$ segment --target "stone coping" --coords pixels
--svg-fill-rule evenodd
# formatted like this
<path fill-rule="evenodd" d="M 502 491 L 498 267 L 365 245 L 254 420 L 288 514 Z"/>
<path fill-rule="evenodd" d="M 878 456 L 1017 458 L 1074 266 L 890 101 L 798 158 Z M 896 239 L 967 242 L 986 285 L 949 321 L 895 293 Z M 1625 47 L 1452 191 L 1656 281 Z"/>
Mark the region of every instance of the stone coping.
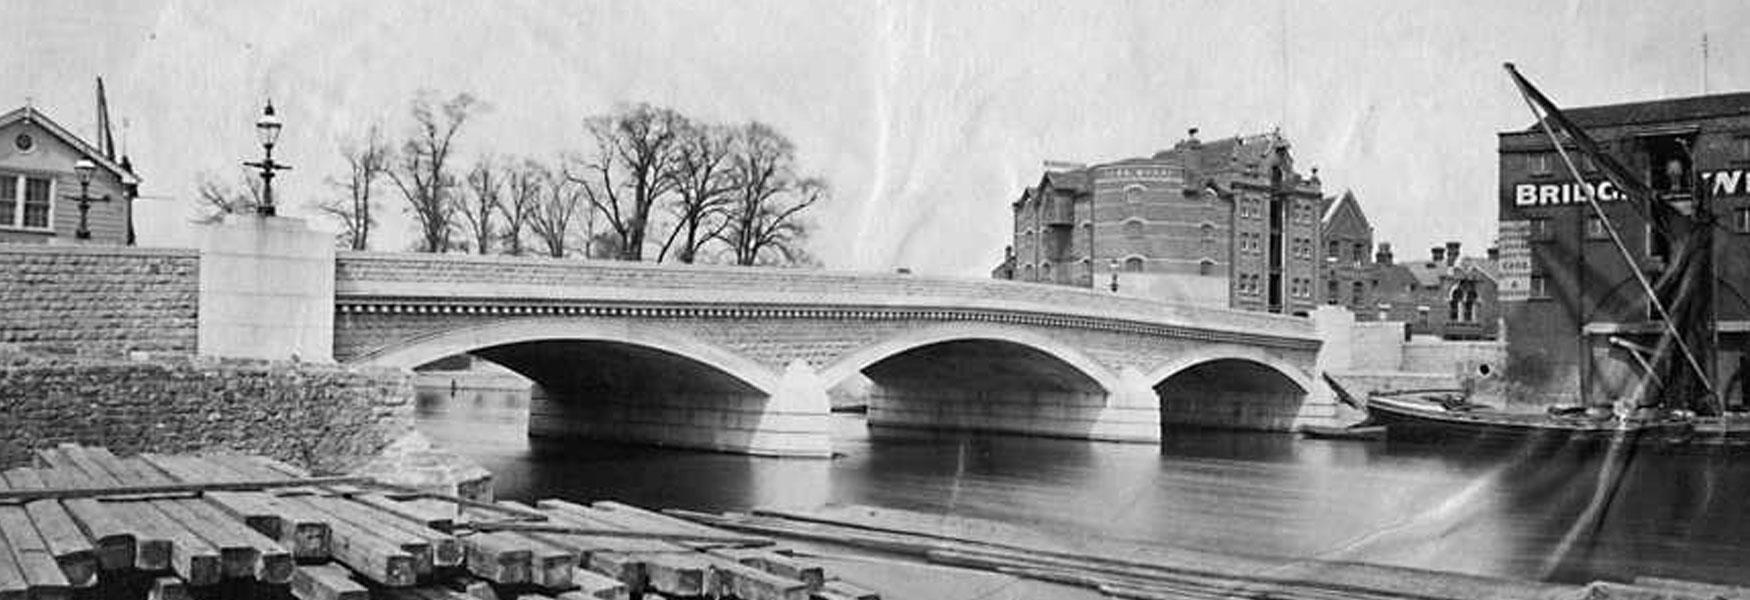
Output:
<path fill-rule="evenodd" d="M 103 245 L 98 244 L 82 245 L 69 244 L 64 245 L 0 243 L 0 254 L 65 255 L 94 256 L 188 257 L 197 259 L 200 251 L 190 248 L 173 248 Z"/>

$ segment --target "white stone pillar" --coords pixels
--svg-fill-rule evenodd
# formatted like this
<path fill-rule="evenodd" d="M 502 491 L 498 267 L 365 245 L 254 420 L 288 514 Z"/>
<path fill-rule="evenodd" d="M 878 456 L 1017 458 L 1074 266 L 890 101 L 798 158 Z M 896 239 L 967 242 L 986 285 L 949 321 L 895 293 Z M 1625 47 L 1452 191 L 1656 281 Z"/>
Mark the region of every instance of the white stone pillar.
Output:
<path fill-rule="evenodd" d="M 826 385 L 813 367 L 803 360 L 795 360 L 788 364 L 777 387 L 766 402 L 764 411 L 759 417 L 746 452 L 758 455 L 801 457 L 830 457 L 832 453 L 831 444 L 831 408 Z"/>
<path fill-rule="evenodd" d="M 230 214 L 221 222 L 204 227 L 200 248 L 197 353 L 208 356 L 332 362 L 335 252 L 332 235 L 311 229 L 300 219 Z"/>
<path fill-rule="evenodd" d="M 1133 367 L 1126 366 L 1119 370 L 1119 380 L 1115 389 L 1109 391 L 1106 405 L 1102 408 L 1090 433 L 1090 439 L 1127 442 L 1158 443 L 1161 439 L 1161 423 L 1160 400 L 1152 382 L 1146 380 L 1146 376 Z"/>
<path fill-rule="evenodd" d="M 1322 343 L 1316 358 L 1309 389 L 1293 422 L 1294 429 L 1304 425 L 1337 426 L 1343 423 L 1359 420 L 1360 416 L 1340 405 L 1333 390 L 1322 379 L 1325 372 L 1342 372 L 1352 369 L 1356 360 L 1355 315 L 1347 309 L 1337 306 L 1326 305 L 1315 308 L 1311 315 L 1315 330 Z"/>

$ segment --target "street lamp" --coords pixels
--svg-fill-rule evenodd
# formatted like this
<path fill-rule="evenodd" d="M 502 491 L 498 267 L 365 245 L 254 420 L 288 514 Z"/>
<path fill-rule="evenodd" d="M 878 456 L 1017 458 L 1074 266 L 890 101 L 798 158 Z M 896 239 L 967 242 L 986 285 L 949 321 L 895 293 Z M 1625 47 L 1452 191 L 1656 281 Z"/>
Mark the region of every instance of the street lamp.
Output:
<path fill-rule="evenodd" d="M 75 162 L 74 169 L 80 185 L 80 192 L 78 208 L 80 216 L 78 226 L 75 233 L 76 239 L 85 240 L 91 237 L 88 227 L 88 214 L 92 198 L 89 194 L 89 186 L 97 167 L 90 159 L 82 158 Z"/>
<path fill-rule="evenodd" d="M 272 181 L 276 170 L 289 170 L 291 166 L 273 161 L 272 153 L 273 149 L 280 134 L 283 124 L 276 115 L 270 99 L 266 105 L 262 115 L 256 123 L 258 139 L 264 150 L 264 157 L 262 161 L 242 163 L 246 166 L 258 168 L 263 182 L 262 199 L 256 210 L 262 216 L 272 216 L 276 214 L 272 193 Z"/>
<path fill-rule="evenodd" d="M 1109 265 L 1111 273 L 1110 290 L 1114 293 L 1118 292 L 1119 286 L 1118 276 L 1120 267 L 1120 262 L 1115 258 L 1110 260 Z"/>

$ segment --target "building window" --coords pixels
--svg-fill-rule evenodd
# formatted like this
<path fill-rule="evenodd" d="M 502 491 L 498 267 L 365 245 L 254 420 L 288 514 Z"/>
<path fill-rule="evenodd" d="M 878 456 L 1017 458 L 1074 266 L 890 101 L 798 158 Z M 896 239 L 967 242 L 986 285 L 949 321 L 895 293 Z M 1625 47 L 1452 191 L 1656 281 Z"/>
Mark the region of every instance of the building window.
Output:
<path fill-rule="evenodd" d="M 1549 226 L 1549 219 L 1545 217 L 1533 217 L 1527 220 L 1528 226 L 1528 238 L 1535 241 L 1549 240 L 1551 234 Z"/>
<path fill-rule="evenodd" d="M 1334 260 L 1339 258 L 1341 246 L 1341 242 L 1337 240 L 1332 240 L 1328 242 L 1327 249 L 1327 258 Z"/>
<path fill-rule="evenodd" d="M 1199 275 L 1206 276 L 1214 275 L 1215 264 L 1211 259 L 1202 259 L 1199 264 Z"/>
<path fill-rule="evenodd" d="M 1529 280 L 1529 297 L 1536 299 L 1546 299 L 1550 297 L 1548 292 L 1547 283 L 1547 277 L 1540 275 L 1532 275 Z"/>
<path fill-rule="evenodd" d="M 1208 223 L 1204 223 L 1199 226 L 1201 241 L 1203 247 L 1206 252 L 1213 248 L 1215 241 L 1215 229 L 1213 225 Z"/>
<path fill-rule="evenodd" d="M 1132 204 L 1139 204 L 1142 202 L 1144 189 L 1141 185 L 1129 185 L 1124 190 L 1124 197 L 1126 202 Z"/>
<path fill-rule="evenodd" d="M 1124 272 L 1142 272 L 1144 269 L 1144 260 L 1139 257 L 1131 257 L 1124 260 Z"/>
<path fill-rule="evenodd" d="M 1340 282 L 1334 279 L 1327 281 L 1327 292 L 1326 303 L 1330 305 L 1335 305 L 1339 304 L 1339 299 Z"/>
<path fill-rule="evenodd" d="M 1733 221 L 1735 230 L 1740 233 L 1750 233 L 1750 206 L 1738 207 L 1734 209 L 1733 216 Z"/>
<path fill-rule="evenodd" d="M 1125 236 L 1131 238 L 1141 238 L 1144 234 L 1144 223 L 1139 219 L 1132 218 L 1123 222 L 1123 231 Z"/>
<path fill-rule="evenodd" d="M 1022 265 L 1022 281 L 1035 281 L 1035 273 L 1034 266 L 1030 264 Z"/>
<path fill-rule="evenodd" d="M 1368 248 L 1366 243 L 1359 242 L 1354 244 L 1352 248 L 1353 258 L 1353 262 L 1358 265 L 1366 262 L 1368 258 Z"/>
<path fill-rule="evenodd" d="M 1603 220 L 1597 215 L 1592 215 L 1587 217 L 1586 236 L 1590 239 L 1606 239 L 1608 236 Z"/>
<path fill-rule="evenodd" d="M 1352 304 L 1358 308 L 1365 302 L 1365 287 L 1363 283 L 1359 281 L 1354 281 L 1351 286 L 1352 298 Z"/>
<path fill-rule="evenodd" d="M 1678 136 L 1647 137 L 1644 141 L 1644 147 L 1647 153 L 1649 172 L 1648 182 L 1655 191 L 1674 193 L 1688 193 L 1691 187 L 1690 158 L 1685 145 L 1688 140 Z"/>
<path fill-rule="evenodd" d="M 46 230 L 51 228 L 53 179 L 0 173 L 0 227 Z"/>
<path fill-rule="evenodd" d="M 1530 155 L 1531 173 L 1539 175 L 1547 175 L 1551 173 L 1549 155 L 1540 153 Z"/>
<path fill-rule="evenodd" d="M 1046 281 L 1048 282 L 1053 281 L 1052 274 L 1052 264 L 1049 262 L 1042 262 L 1040 265 L 1040 277 L 1042 281 Z"/>

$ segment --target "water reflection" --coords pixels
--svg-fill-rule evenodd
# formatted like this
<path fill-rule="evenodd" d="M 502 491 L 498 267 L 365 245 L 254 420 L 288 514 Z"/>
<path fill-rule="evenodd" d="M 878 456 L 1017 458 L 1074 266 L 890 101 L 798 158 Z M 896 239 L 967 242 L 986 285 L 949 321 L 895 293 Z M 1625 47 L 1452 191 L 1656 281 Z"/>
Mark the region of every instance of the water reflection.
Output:
<path fill-rule="evenodd" d="M 520 392 L 440 389 L 422 392 L 417 405 L 421 428 L 432 438 L 473 458 L 496 474 L 499 493 L 508 498 L 616 499 L 644 505 L 716 511 L 781 506 L 857 503 L 1003 519 L 1074 536 L 1091 535 L 1256 555 L 1356 560 L 1482 574 L 1584 581 L 1651 575 L 1750 584 L 1750 574 L 1743 571 L 1750 540 L 1750 467 L 1741 456 L 1628 450 L 1612 462 L 1594 446 L 1560 445 L 1529 448 L 1458 445 L 1409 445 L 1306 440 L 1287 435 L 1195 430 L 1170 430 L 1161 446 L 869 429 L 857 414 L 834 419 L 836 460 L 781 459 L 526 438 L 527 398 Z"/>

